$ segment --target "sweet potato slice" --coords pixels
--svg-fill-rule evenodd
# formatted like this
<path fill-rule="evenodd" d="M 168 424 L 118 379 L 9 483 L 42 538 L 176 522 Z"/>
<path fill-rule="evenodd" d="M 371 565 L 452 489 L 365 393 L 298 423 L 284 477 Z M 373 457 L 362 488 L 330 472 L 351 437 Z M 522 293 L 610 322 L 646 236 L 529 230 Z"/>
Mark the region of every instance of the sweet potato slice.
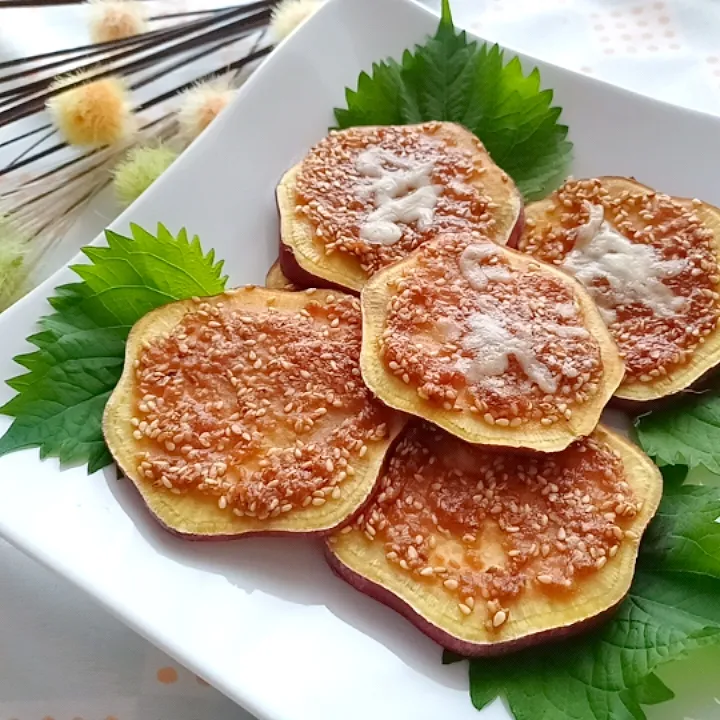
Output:
<path fill-rule="evenodd" d="M 552 263 L 577 277 L 590 290 L 623 354 L 627 373 L 615 397 L 640 409 L 693 387 L 720 363 L 719 294 L 720 210 L 700 201 L 669 197 L 625 177 L 603 177 L 569 182 L 549 198 L 527 207 L 527 226 L 519 242 L 520 250 Z"/>
<path fill-rule="evenodd" d="M 444 234 L 420 247 L 413 255 L 373 276 L 362 292 L 363 336 L 361 367 L 365 382 L 385 404 L 429 420 L 469 442 L 550 452 L 562 450 L 577 438 L 590 434 L 625 372 L 618 351 L 592 300 L 579 283 L 553 267 L 493 243 L 479 233 Z"/>
<path fill-rule="evenodd" d="M 440 645 L 466 656 L 492 656 L 587 630 L 607 617 L 625 597 L 633 577 L 640 537 L 656 511 L 662 492 L 662 479 L 657 468 L 637 447 L 602 427 L 560 453 L 547 455 L 489 451 L 463 442 L 425 423 L 407 427 L 390 456 L 375 498 L 355 520 L 326 540 L 327 557 L 333 570 L 355 588 L 400 612 Z"/>
<path fill-rule="evenodd" d="M 310 151 L 303 162 L 292 168 L 283 178 L 276 192 L 281 221 L 281 265 L 287 278 L 307 287 L 307 275 L 315 276 L 318 287 L 328 284 L 358 291 L 373 273 L 404 257 L 438 232 L 455 229 L 486 230 L 505 243 L 513 231 L 521 232 L 522 198 L 508 175 L 493 163 L 483 145 L 473 134 L 456 124 L 435 122 L 420 125 L 355 128 L 330 134 Z"/>
<path fill-rule="evenodd" d="M 269 269 L 265 279 L 265 287 L 270 289 L 289 290 L 299 290 L 300 288 L 289 280 L 284 274 L 278 260 Z"/>
<path fill-rule="evenodd" d="M 119 466 L 140 492 L 152 514 L 168 529 L 181 535 L 199 538 L 219 538 L 262 533 L 300 533 L 327 532 L 365 504 L 376 482 L 386 451 L 403 422 L 397 415 L 373 399 L 361 381 L 358 363 L 361 322 L 358 298 L 321 291 L 287 292 L 249 287 L 211 298 L 176 302 L 149 313 L 135 325 L 129 337 L 124 372 L 107 405 L 104 420 L 105 440 Z"/>

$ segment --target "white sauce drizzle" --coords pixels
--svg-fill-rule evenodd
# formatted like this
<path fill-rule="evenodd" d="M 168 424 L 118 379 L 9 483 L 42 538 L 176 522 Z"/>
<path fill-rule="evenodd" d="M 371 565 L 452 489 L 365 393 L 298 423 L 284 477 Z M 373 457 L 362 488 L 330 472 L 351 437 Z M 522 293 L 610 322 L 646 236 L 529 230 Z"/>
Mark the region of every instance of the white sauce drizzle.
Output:
<path fill-rule="evenodd" d="M 409 223 L 416 222 L 419 229 L 425 229 L 432 223 L 437 200 L 442 191 L 442 187 L 431 185 L 431 175 L 434 166 L 432 162 L 416 163 L 379 148 L 374 148 L 362 152 L 357 159 L 355 166 L 360 175 L 374 180 L 361 187 L 360 198 L 373 197 L 375 208 L 360 227 L 360 238 L 369 244 L 394 245 L 402 236 L 402 230 L 397 223 Z M 395 169 L 390 171 L 383 163 Z"/>
<path fill-rule="evenodd" d="M 576 316 L 577 309 L 574 303 L 565 303 L 556 305 L 554 309 L 558 315 L 564 319 L 570 319 Z"/>
<path fill-rule="evenodd" d="M 478 290 L 485 289 L 489 281 L 506 282 L 512 278 L 508 269 L 500 265 L 482 265 L 481 262 L 486 259 L 499 256 L 499 249 L 490 245 L 473 244 L 466 247 L 460 257 L 459 262 L 460 270 L 473 289 Z"/>
<path fill-rule="evenodd" d="M 463 337 L 460 343 L 463 349 L 472 355 L 472 359 L 464 358 L 456 365 L 469 382 L 487 385 L 489 379 L 494 378 L 491 384 L 497 392 L 505 385 L 500 377 L 508 370 L 510 357 L 514 357 L 529 380 L 536 384 L 545 393 L 555 393 L 558 386 L 558 379 L 548 367 L 539 360 L 533 348 L 534 340 L 531 328 L 519 322 L 515 322 L 498 307 L 494 307 L 480 298 L 482 308 L 469 317 L 470 332 Z M 498 264 L 483 264 L 483 261 L 502 256 L 500 249 L 490 244 L 472 244 L 465 248 L 459 259 L 460 271 L 474 290 L 483 291 L 490 281 L 507 282 L 513 278 L 509 268 Z M 542 328 L 561 338 L 582 339 L 590 337 L 589 331 L 580 326 L 571 326 L 543 320 Z M 445 338 L 452 341 L 459 339 L 463 334 L 461 329 L 454 321 L 444 318 L 437 321 L 438 329 Z M 566 303 L 557 307 L 560 318 L 571 320 L 577 314 L 574 303 Z"/>
<path fill-rule="evenodd" d="M 590 333 L 584 328 L 580 326 L 574 326 L 562 325 L 547 321 L 543 321 L 543 327 L 562 338 L 571 338 L 584 339 L 590 337 Z"/>
<path fill-rule="evenodd" d="M 437 320 L 436 325 L 443 339 L 450 342 L 453 342 L 459 339 L 462 335 L 462 330 L 460 326 L 450 318 L 441 317 Z"/>
<path fill-rule="evenodd" d="M 509 358 L 513 355 L 529 379 L 536 383 L 545 393 L 554 393 L 557 389 L 557 379 L 545 365 L 539 361 L 533 350 L 532 335 L 529 329 L 518 324 L 513 327 L 513 334 L 509 331 L 502 320 L 479 311 L 469 318 L 470 332 L 462 341 L 463 348 L 473 354 L 473 361 L 466 371 L 466 377 L 471 382 L 476 383 L 486 376 L 500 376 L 508 370 Z"/>
<path fill-rule="evenodd" d="M 677 276 L 687 267 L 687 260 L 662 260 L 652 246 L 633 242 L 617 231 L 604 218 L 603 206 L 588 204 L 589 216 L 587 223 L 577 229 L 574 249 L 566 256 L 563 267 L 577 278 L 588 290 L 598 306 L 604 321 L 609 324 L 617 319 L 615 307 L 641 303 L 661 317 L 671 317 L 684 305 L 685 299 L 676 295 L 662 280 Z"/>

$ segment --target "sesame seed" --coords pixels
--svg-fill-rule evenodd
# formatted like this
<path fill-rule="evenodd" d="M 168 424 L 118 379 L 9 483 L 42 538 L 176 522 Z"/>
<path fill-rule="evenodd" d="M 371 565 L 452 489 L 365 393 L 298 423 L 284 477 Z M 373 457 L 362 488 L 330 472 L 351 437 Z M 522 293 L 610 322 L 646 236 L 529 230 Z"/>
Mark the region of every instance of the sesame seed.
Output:
<path fill-rule="evenodd" d="M 493 627 L 497 628 L 506 622 L 507 618 L 507 613 L 503 610 L 498 610 L 493 617 L 493 622 L 492 620 Z"/>

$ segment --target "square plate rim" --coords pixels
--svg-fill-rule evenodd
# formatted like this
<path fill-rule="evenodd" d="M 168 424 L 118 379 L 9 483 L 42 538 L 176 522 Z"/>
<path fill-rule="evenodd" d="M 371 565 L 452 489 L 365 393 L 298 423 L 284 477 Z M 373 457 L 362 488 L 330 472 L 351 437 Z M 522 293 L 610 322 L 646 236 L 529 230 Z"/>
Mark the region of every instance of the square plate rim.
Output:
<path fill-rule="evenodd" d="M 24 553 L 52 571 L 65 578 L 102 605 L 108 612 L 134 631 L 176 659 L 189 669 L 205 677 L 223 692 L 236 698 L 241 698 L 242 706 L 254 715 L 267 720 L 279 720 L 278 716 L 268 714 L 260 699 L 240 684 L 230 688 L 224 678 L 208 676 L 204 668 L 166 639 L 154 636 L 152 625 L 144 624 L 142 618 L 116 604 L 81 573 L 76 573 L 68 568 L 58 568 L 49 554 L 35 544 L 6 528 L 0 518 L 0 536 Z M 720 130 L 720 117 L 708 112 L 686 107 L 642 94 L 529 55 L 515 50 L 512 46 L 502 45 L 508 56 L 519 56 L 526 71 L 533 67 L 550 68 L 561 74 L 574 76 L 590 87 L 605 88 L 642 104 L 654 106 L 664 113 L 676 113 L 711 122 Z M 273 63 L 281 62 L 285 48 L 302 45 L 305 30 L 317 22 L 338 5 L 362 4 L 363 0 L 327 0 L 324 6 L 306 24 L 280 43 L 277 48 L 240 88 L 230 107 L 240 105 L 249 89 L 263 80 L 265 70 Z M 41 296 L 47 299 L 63 277 L 68 275 L 71 265 L 85 260 L 83 253 L 79 252 L 17 303 L 0 316 L 0 327 L 12 321 L 16 313 L 22 312 L 24 306 Z M 188 148 L 157 183 L 170 183 L 184 168 L 184 161 L 193 154 L 202 152 L 209 136 L 222 132 L 222 126 L 219 122 L 217 127 L 212 127 Z M 436 20 L 437 14 L 416 0 L 384 0 L 389 4 L 405 6 Z M 135 204 L 114 218 L 108 227 L 116 229 L 127 226 Z M 153 191 L 152 187 L 138 202 L 145 204 L 152 202 Z M 494 43 L 468 30 L 468 36 L 481 42 Z M 103 232 L 92 240 L 89 245 L 101 244 L 105 238 Z M 44 462 L 37 456 L 37 462 Z"/>

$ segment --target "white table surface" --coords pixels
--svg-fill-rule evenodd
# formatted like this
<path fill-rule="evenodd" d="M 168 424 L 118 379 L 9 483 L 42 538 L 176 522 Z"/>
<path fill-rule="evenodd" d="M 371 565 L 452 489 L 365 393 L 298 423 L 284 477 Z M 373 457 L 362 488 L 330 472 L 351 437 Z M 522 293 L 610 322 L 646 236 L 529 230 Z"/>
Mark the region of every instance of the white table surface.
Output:
<path fill-rule="evenodd" d="M 133 633 L 76 590 L 0 540 L 0 720 L 249 720 L 249 715 Z M 526 53 L 659 98 L 720 115 L 720 1 L 709 0 L 453 0 L 456 21 L 487 38 Z M 0 58 L 66 44 L 69 38 L 82 39 L 84 28 L 81 8 L 44 10 L 0 10 Z M 42 274 L 46 274 L 76 253 L 78 247 L 93 238 L 117 211 L 107 199 L 93 208 L 53 254 Z M 710 671 L 705 680 L 675 671 L 681 694 L 707 687 L 709 715 L 703 719 L 720 718 L 720 703 L 717 671 L 720 653 L 705 652 Z M 681 719 L 669 706 L 661 712 L 663 718 Z M 194 3 L 173 0 L 174 7 Z"/>

